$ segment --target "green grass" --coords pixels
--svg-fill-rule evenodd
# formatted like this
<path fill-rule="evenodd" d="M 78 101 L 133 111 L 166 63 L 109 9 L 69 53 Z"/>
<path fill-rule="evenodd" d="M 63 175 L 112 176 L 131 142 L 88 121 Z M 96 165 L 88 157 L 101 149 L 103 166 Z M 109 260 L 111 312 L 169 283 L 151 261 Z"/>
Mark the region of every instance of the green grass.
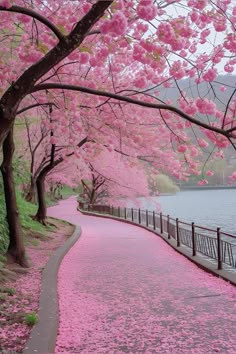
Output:
<path fill-rule="evenodd" d="M 36 313 L 34 312 L 29 313 L 25 314 L 25 322 L 27 325 L 32 327 L 33 326 L 37 323 L 38 319 L 38 317 Z"/>
<path fill-rule="evenodd" d="M 52 206 L 57 204 L 61 199 L 65 199 L 71 196 L 76 194 L 77 193 L 76 190 L 68 186 L 64 185 L 60 191 L 61 197 L 62 198 L 55 199 L 51 199 L 49 195 L 47 193 L 46 198 L 46 202 L 47 206 Z"/>
<path fill-rule="evenodd" d="M 23 235 L 34 233 L 41 235 L 45 234 L 45 230 L 50 230 L 53 228 L 50 226 L 46 227 L 38 222 L 33 220 L 32 217 L 37 212 L 37 206 L 33 204 L 26 201 L 22 196 L 20 191 L 17 191 L 17 204 L 20 216 L 20 219 L 23 231 Z M 6 215 L 4 195 L 0 180 L 0 239 L 0 269 L 2 268 L 5 261 L 6 260 L 3 255 L 6 253 L 8 246 L 9 242 L 8 233 L 8 226 L 6 220 Z M 27 236 L 26 244 L 31 243 L 36 246 L 37 241 L 32 238 L 32 240 Z"/>
<path fill-rule="evenodd" d="M 17 203 L 20 214 L 20 216 L 21 224 L 24 230 L 28 231 L 32 231 L 44 233 L 45 232 L 45 228 L 43 225 L 32 219 L 32 216 L 36 214 L 37 209 L 37 205 L 28 202 L 22 197 L 20 193 L 17 193 Z"/>
<path fill-rule="evenodd" d="M 16 291 L 14 288 L 0 288 L 0 293 L 4 293 L 10 296 L 11 296 L 15 295 Z"/>

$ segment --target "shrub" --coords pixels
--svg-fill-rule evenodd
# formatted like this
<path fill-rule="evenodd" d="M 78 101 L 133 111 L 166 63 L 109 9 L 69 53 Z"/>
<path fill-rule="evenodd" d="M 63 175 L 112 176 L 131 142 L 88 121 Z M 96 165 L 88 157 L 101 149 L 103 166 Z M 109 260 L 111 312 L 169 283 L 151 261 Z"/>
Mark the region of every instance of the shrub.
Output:
<path fill-rule="evenodd" d="M 34 312 L 29 313 L 25 314 L 25 323 L 29 326 L 33 326 L 37 323 L 38 319 L 38 317 L 36 313 Z"/>

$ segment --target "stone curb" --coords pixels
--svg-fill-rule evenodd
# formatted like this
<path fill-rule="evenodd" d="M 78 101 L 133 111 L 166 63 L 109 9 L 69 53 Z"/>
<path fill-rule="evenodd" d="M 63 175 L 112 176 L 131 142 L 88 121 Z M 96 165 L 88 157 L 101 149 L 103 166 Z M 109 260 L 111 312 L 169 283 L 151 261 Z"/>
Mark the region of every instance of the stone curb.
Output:
<path fill-rule="evenodd" d="M 179 253 L 205 271 L 210 273 L 215 276 L 219 277 L 229 282 L 236 287 L 236 272 L 232 273 L 229 271 L 223 269 L 219 270 L 216 269 L 216 265 L 211 263 L 209 260 L 205 259 L 201 256 L 195 255 L 197 256 L 192 256 L 191 249 L 176 246 L 176 241 L 172 239 L 168 239 L 168 235 L 166 233 L 160 234 L 160 229 L 153 230 L 153 229 L 125 219 L 121 219 L 107 214 L 101 214 L 84 211 L 78 208 L 78 209 L 82 214 L 96 217 L 100 217 L 109 218 L 118 221 L 126 223 L 143 228 L 153 233 L 158 236 L 169 245 Z"/>
<path fill-rule="evenodd" d="M 72 236 L 61 246 L 55 251 L 49 259 L 42 274 L 42 281 L 41 292 L 39 300 L 38 318 L 38 322 L 33 328 L 23 351 L 23 354 L 43 353 L 43 354 L 50 353 L 54 353 L 59 321 L 59 313 L 57 290 L 57 275 L 61 261 L 66 254 L 79 238 L 81 234 L 81 227 L 76 226 Z"/>

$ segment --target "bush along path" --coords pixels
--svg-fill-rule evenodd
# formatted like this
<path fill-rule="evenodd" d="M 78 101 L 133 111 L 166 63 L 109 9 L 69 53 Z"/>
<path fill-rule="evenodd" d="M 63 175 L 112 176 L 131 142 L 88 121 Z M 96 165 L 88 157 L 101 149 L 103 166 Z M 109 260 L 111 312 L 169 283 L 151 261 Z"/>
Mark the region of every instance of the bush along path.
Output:
<path fill-rule="evenodd" d="M 27 254 L 29 258 L 31 265 L 30 269 L 24 269 L 15 265 L 7 265 L 4 274 L 10 279 L 7 281 L 0 280 L 0 353 L 22 353 L 25 344 L 29 337 L 32 327 L 38 322 L 38 306 L 41 287 L 41 274 L 49 258 L 59 246 L 63 244 L 73 232 L 74 228 L 72 225 L 55 220 L 51 221 L 56 227 L 52 227 L 43 235 L 35 232 L 27 236 L 25 241 Z"/>
<path fill-rule="evenodd" d="M 79 240 L 64 257 L 59 270 L 58 281 L 60 321 L 55 353 L 104 353 L 145 353 L 204 354 L 209 353 L 235 354 L 236 342 L 235 330 L 236 316 L 236 288 L 225 281 L 205 272 L 176 252 L 161 239 L 148 231 L 141 228 L 114 220 L 82 215 L 76 211 L 76 199 L 72 197 L 49 209 L 50 215 L 81 225 L 82 234 Z"/>

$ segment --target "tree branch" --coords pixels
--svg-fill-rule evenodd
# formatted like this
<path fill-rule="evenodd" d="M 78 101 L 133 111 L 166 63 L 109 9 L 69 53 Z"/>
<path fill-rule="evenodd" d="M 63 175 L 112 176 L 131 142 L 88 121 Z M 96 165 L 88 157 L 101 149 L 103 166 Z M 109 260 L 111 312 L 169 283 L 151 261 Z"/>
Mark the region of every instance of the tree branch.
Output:
<path fill-rule="evenodd" d="M 26 111 L 36 107 L 43 106 L 48 106 L 52 105 L 56 107 L 57 107 L 54 103 L 50 102 L 45 102 L 47 103 L 39 103 L 33 104 L 29 106 L 23 108 L 18 111 L 17 111 L 16 115 L 18 115 L 25 112 Z"/>
<path fill-rule="evenodd" d="M 145 107 L 149 108 L 165 110 L 170 111 L 174 113 L 188 121 L 205 129 L 213 131 L 222 135 L 228 137 L 228 131 L 224 131 L 223 129 L 215 127 L 200 121 L 190 116 L 181 110 L 176 107 L 170 105 L 164 104 L 157 104 L 143 101 L 125 96 L 123 96 L 108 92 L 92 89 L 85 87 L 73 85 L 53 83 L 48 83 L 46 84 L 41 84 L 37 85 L 32 89 L 31 93 L 43 90 L 56 89 L 62 89 L 87 93 L 93 95 L 111 98 L 125 102 Z"/>
<path fill-rule="evenodd" d="M 46 18 L 38 13 L 30 9 L 18 6 L 11 6 L 10 8 L 6 8 L 2 6 L 0 6 L 0 11 L 5 11 L 9 12 L 20 13 L 31 17 L 38 20 L 40 22 L 47 26 L 57 37 L 60 41 L 61 40 L 65 37 L 64 36 L 54 24 Z"/>

